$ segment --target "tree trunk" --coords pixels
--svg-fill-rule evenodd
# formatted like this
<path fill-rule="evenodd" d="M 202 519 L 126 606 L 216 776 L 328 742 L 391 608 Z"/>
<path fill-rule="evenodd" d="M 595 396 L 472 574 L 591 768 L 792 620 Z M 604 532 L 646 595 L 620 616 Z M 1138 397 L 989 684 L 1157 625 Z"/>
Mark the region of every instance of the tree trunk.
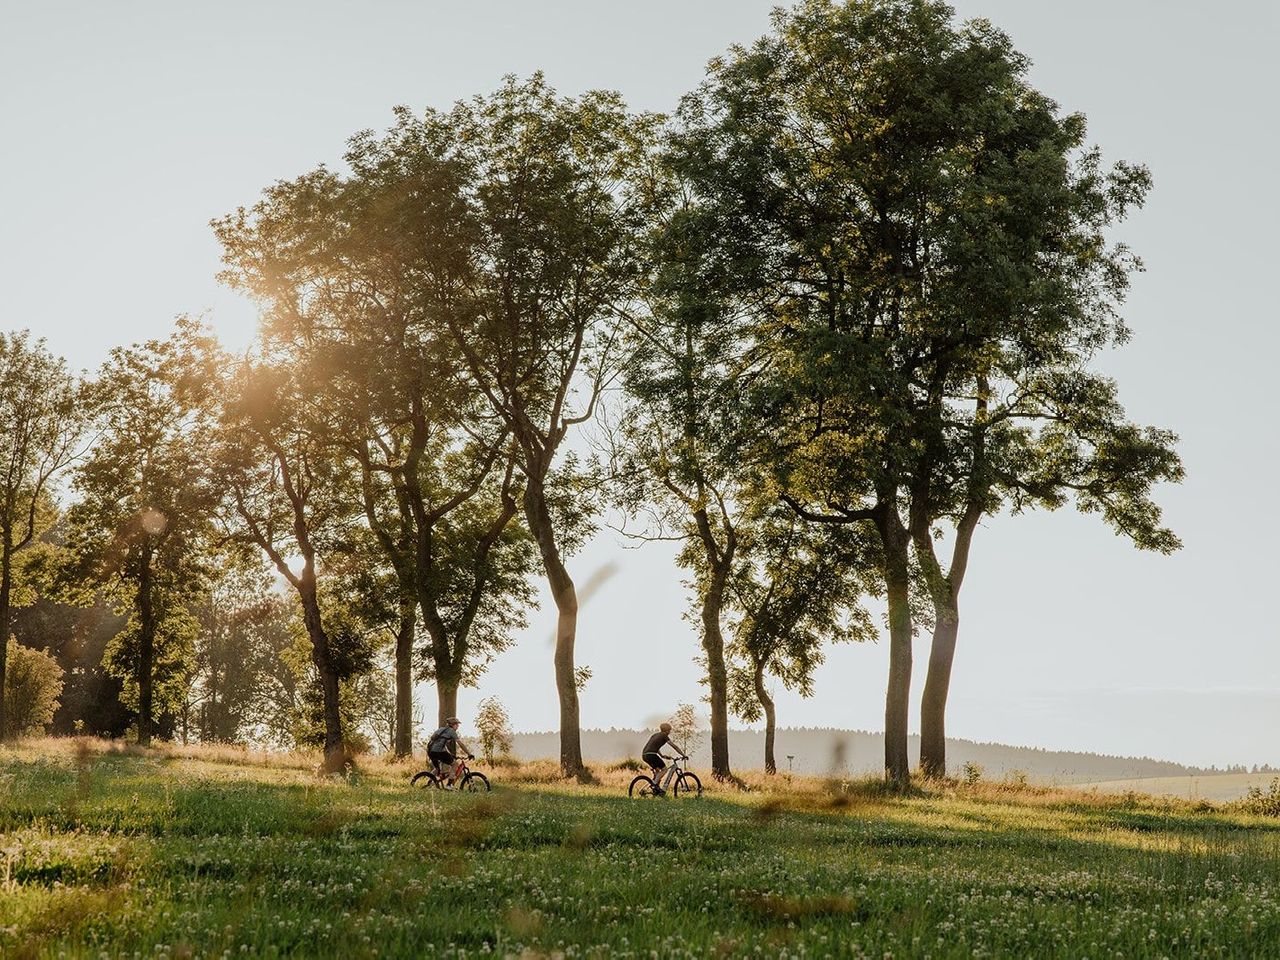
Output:
<path fill-rule="evenodd" d="M 139 617 L 139 648 L 138 671 L 139 695 L 138 744 L 142 746 L 150 746 L 153 726 L 153 682 L 154 640 L 155 628 L 152 601 L 151 566 L 152 554 L 149 548 L 144 550 L 137 597 Z"/>
<path fill-rule="evenodd" d="M 323 769 L 327 772 L 340 772 L 345 765 L 346 760 L 339 699 L 339 679 L 336 666 L 333 662 L 327 636 L 323 628 L 314 580 L 308 577 L 303 582 L 299 589 L 303 610 L 304 621 L 312 647 L 312 659 L 319 675 L 321 685 L 325 731 Z"/>
<path fill-rule="evenodd" d="M 399 612 L 399 623 L 396 640 L 395 661 L 395 682 L 396 686 L 393 743 L 393 753 L 396 758 L 403 758 L 412 756 L 412 663 L 413 647 L 416 637 L 416 609 L 412 596 L 407 599 L 402 595 Z"/>
<path fill-rule="evenodd" d="M 935 608 L 935 625 L 926 680 L 921 703 L 921 746 L 920 765 L 924 776 L 941 778 L 946 775 L 945 713 L 959 624 L 958 608 L 952 603 L 950 610 Z"/>
<path fill-rule="evenodd" d="M 717 570 L 713 575 L 712 583 L 704 597 L 702 605 L 703 647 L 706 655 L 710 705 L 710 735 L 713 776 L 721 780 L 731 778 L 728 739 L 727 676 L 724 654 L 724 644 L 721 629 L 721 613 L 724 583 L 728 570 Z"/>
<path fill-rule="evenodd" d="M 10 538 L 6 532 L 3 545 L 0 549 L 0 742 L 8 737 L 8 725 L 6 695 L 7 650 L 9 635 L 12 576 L 12 550 L 9 542 Z"/>
<path fill-rule="evenodd" d="M 775 707 L 774 702 L 768 693 L 764 683 L 764 662 L 756 662 L 754 673 L 754 685 L 757 698 L 761 705 L 765 719 L 764 762 L 766 775 L 775 775 L 777 771 L 774 749 L 776 725 Z"/>
<path fill-rule="evenodd" d="M 890 509 L 887 516 L 878 524 L 885 556 L 884 573 L 888 603 L 890 638 L 890 658 L 885 711 L 885 767 L 887 779 L 899 786 L 905 786 L 909 781 L 910 769 L 908 751 L 909 698 L 912 664 L 912 623 L 909 600 L 908 536 L 894 510 Z"/>
<path fill-rule="evenodd" d="M 541 480 L 529 477 L 523 496 L 524 513 L 530 529 L 538 543 L 545 573 L 558 613 L 554 659 L 555 673 L 560 706 L 560 759 L 562 774 L 566 777 L 580 778 L 587 772 L 582 760 L 579 710 L 574 652 L 578 606 L 575 586 L 561 559 Z"/>
<path fill-rule="evenodd" d="M 458 685 L 456 681 L 443 679 L 438 677 L 436 682 L 438 701 L 438 727 L 444 727 L 449 718 L 457 716 Z"/>

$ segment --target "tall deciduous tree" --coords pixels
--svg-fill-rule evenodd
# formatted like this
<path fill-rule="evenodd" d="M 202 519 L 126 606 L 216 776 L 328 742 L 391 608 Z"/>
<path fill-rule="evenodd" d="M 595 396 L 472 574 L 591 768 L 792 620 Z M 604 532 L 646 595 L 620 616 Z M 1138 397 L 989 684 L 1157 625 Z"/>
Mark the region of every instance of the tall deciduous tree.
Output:
<path fill-rule="evenodd" d="M 204 557 L 209 545 L 215 493 L 206 450 L 197 432 L 199 399 L 185 359 L 204 337 L 196 324 L 184 320 L 171 338 L 114 350 L 93 384 L 93 406 L 97 436 L 92 449 L 77 469 L 73 484 L 78 498 L 68 511 L 70 570 L 88 586 L 98 586 L 129 619 L 106 650 L 105 661 L 125 681 L 125 701 L 137 711 L 138 743 L 149 745 L 156 728 L 157 708 L 172 715 L 185 679 L 196 627 L 189 608 L 205 586 Z"/>
<path fill-rule="evenodd" d="M 656 522 L 653 536 L 684 541 L 677 562 L 691 571 L 708 689 L 712 773 L 721 780 L 732 776 L 728 742 L 729 685 L 723 621 L 735 570 L 742 562 L 740 490 L 744 477 L 740 451 L 748 424 L 743 422 L 740 394 L 747 364 L 733 316 L 727 314 L 706 271 L 704 223 L 683 203 L 678 183 L 669 177 L 657 177 L 655 207 L 663 217 L 652 236 L 653 273 L 645 291 L 646 315 L 631 322 L 625 380 L 628 398 L 621 413 L 610 455 L 622 500 L 632 514 L 646 513 Z"/>
<path fill-rule="evenodd" d="M 451 116 L 460 142 L 469 150 L 473 179 L 470 195 L 480 231 L 475 277 L 465 309 L 444 314 L 472 376 L 511 435 L 524 481 L 521 501 L 526 522 L 538 546 L 550 591 L 558 612 L 554 661 L 560 711 L 560 763 L 566 777 L 584 774 L 574 655 L 579 597 L 565 563 L 566 534 L 584 519 L 584 503 L 563 486 L 565 471 L 555 463 L 572 428 L 593 419 L 601 393 L 616 374 L 620 312 L 632 305 L 641 273 L 637 247 L 647 213 L 634 188 L 655 120 L 630 116 L 615 93 L 590 92 L 577 99 L 561 98 L 537 75 L 528 81 L 510 80 L 491 96 L 460 105 Z"/>
<path fill-rule="evenodd" d="M 0 335 L 0 689 L 5 681 L 16 555 L 31 546 L 53 517 L 51 482 L 75 459 L 84 424 L 81 392 L 62 360 L 49 353 L 42 341 L 33 340 L 26 331 Z M 0 697 L 0 741 L 7 735 L 6 708 Z"/>
<path fill-rule="evenodd" d="M 930 472 L 912 484 L 912 528 L 915 551 L 934 610 L 933 640 L 921 705 L 921 769 L 929 777 L 946 774 L 945 710 L 960 621 L 960 596 L 979 520 L 1006 508 L 1016 513 L 1035 506 L 1056 509 L 1072 499 L 1081 512 L 1101 514 L 1105 522 L 1140 548 L 1168 554 L 1180 546 L 1177 537 L 1161 523 L 1161 511 L 1150 495 L 1157 482 L 1178 482 L 1184 473 L 1172 433 L 1127 422 L 1112 381 L 1084 370 L 1090 351 L 1080 349 L 1087 336 L 1063 340 L 1070 344 L 1054 362 L 1045 362 L 1053 347 L 1029 356 L 1010 350 L 990 352 L 1000 359 L 976 378 L 967 408 L 956 397 L 948 406 L 944 427 L 950 441 L 938 458 L 922 458 L 921 469 Z M 950 529 L 950 558 L 945 567 L 939 556 L 935 525 Z"/>
<path fill-rule="evenodd" d="M 315 390 L 325 393 L 339 421 L 335 436 L 359 477 L 358 494 L 367 524 L 394 575 L 397 604 L 395 753 L 411 752 L 412 672 L 419 615 L 426 632 L 424 673 L 436 681 L 441 719 L 455 714 L 458 685 L 473 681 L 492 655 L 505 647 L 522 622 L 532 551 L 517 522 L 520 479 L 514 469 L 509 433 L 484 404 L 441 317 L 462 308 L 476 269 L 478 226 L 468 198 L 469 166 L 448 118 L 432 112 L 417 119 L 401 108 L 395 125 L 383 137 L 365 133 L 352 139 L 346 158 L 351 174 L 342 177 L 323 170 L 269 188 L 259 203 L 215 224 L 230 268 L 224 277 L 265 302 L 268 340 L 325 371 Z"/>
<path fill-rule="evenodd" d="M 774 466 L 771 485 L 804 517 L 829 524 L 866 524 L 876 530 L 889 610 L 890 660 L 886 700 L 886 773 L 900 783 L 908 777 L 907 726 L 913 628 L 910 557 L 921 478 L 944 472 L 937 454 L 947 448 L 943 413 L 954 396 L 971 396 L 994 343 L 1007 342 L 1030 353 L 1062 328 L 1063 315 L 1040 311 L 1044 261 L 1062 260 L 1057 282 L 1070 281 L 1079 233 L 1055 232 L 1071 215 L 1055 215 L 1057 205 L 1074 203 L 1077 212 L 1101 198 L 1121 202 L 1143 183 L 1143 172 L 1125 167 L 1103 182 L 1062 172 L 1078 142 L 1079 119 L 1058 117 L 1054 105 L 1025 82 L 1025 64 L 1004 35 L 982 20 L 956 27 L 949 7 L 935 0 L 809 1 L 775 15 L 773 34 L 716 62 L 705 86 L 685 103 L 681 168 L 717 226 L 716 255 L 751 322 L 752 347 L 768 357 L 752 395 L 768 424 L 760 459 Z"/>
<path fill-rule="evenodd" d="M 337 772 L 347 760 L 339 698 L 341 681 L 353 674 L 361 651 L 347 648 L 340 633 L 330 630 L 325 623 L 320 559 L 338 554 L 337 548 L 355 510 L 354 496 L 333 434 L 333 413 L 315 389 L 324 373 L 291 358 L 271 355 L 234 364 L 222 381 L 218 462 L 219 479 L 225 491 L 226 527 L 244 542 L 258 546 L 296 593 L 321 695 L 325 768 Z"/>

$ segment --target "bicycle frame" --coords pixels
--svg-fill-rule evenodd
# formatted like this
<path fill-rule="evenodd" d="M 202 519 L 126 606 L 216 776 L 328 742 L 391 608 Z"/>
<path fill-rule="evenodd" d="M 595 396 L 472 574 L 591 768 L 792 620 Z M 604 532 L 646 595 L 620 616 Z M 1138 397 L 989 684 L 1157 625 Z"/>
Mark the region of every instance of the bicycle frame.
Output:
<path fill-rule="evenodd" d="M 664 756 L 665 759 L 672 761 L 666 769 L 654 779 L 656 784 L 665 791 L 669 788 L 672 781 L 678 775 L 682 768 L 681 765 L 688 762 L 684 759 Z"/>

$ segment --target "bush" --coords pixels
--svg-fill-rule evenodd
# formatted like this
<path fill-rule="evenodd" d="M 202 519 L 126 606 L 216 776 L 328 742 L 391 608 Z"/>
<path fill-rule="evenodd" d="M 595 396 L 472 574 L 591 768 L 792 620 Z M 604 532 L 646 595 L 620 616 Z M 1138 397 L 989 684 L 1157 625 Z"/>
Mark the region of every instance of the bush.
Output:
<path fill-rule="evenodd" d="M 53 719 L 63 687 L 63 669 L 47 652 L 20 645 L 11 636 L 7 645 L 6 668 L 3 694 L 4 698 L 7 730 L 14 736 L 43 733 Z"/>
<path fill-rule="evenodd" d="M 1275 817 L 1280 815 L 1280 778 L 1274 778 L 1266 791 L 1257 786 L 1250 786 L 1245 796 L 1238 801 L 1238 806 L 1246 812 Z"/>
<path fill-rule="evenodd" d="M 979 783 L 982 779 L 984 770 L 981 765 L 971 761 L 964 763 L 963 770 L 963 780 L 968 786 L 973 786 Z"/>

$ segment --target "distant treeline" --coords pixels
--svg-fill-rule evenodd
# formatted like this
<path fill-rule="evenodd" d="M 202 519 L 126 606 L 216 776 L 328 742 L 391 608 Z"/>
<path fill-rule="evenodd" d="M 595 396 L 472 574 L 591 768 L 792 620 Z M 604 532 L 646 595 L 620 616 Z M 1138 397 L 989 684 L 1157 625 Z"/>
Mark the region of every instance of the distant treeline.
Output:
<path fill-rule="evenodd" d="M 966 764 L 978 764 L 984 777 L 998 780 L 1020 772 L 1037 781 L 1079 782 L 1152 777 L 1205 775 L 1223 772 L 1248 772 L 1245 767 L 1198 767 L 1146 757 L 1113 756 L 1079 751 L 1064 751 L 948 738 L 949 775 L 962 776 Z M 781 770 L 810 775 L 862 775 L 880 772 L 884 745 L 884 734 L 867 731 L 801 727 L 776 730 L 776 746 Z M 599 762 L 638 757 L 648 731 L 611 728 L 607 730 L 582 730 L 584 758 Z M 739 769 L 760 768 L 764 731 L 729 730 L 729 745 Z M 526 760 L 557 756 L 558 734 L 554 732 L 515 733 L 512 754 Z M 711 760 L 705 736 L 690 750 L 694 766 L 707 766 Z M 908 743 L 913 760 L 919 755 L 920 737 L 911 735 Z M 1271 766 L 1253 767 L 1254 772 L 1271 772 Z"/>

